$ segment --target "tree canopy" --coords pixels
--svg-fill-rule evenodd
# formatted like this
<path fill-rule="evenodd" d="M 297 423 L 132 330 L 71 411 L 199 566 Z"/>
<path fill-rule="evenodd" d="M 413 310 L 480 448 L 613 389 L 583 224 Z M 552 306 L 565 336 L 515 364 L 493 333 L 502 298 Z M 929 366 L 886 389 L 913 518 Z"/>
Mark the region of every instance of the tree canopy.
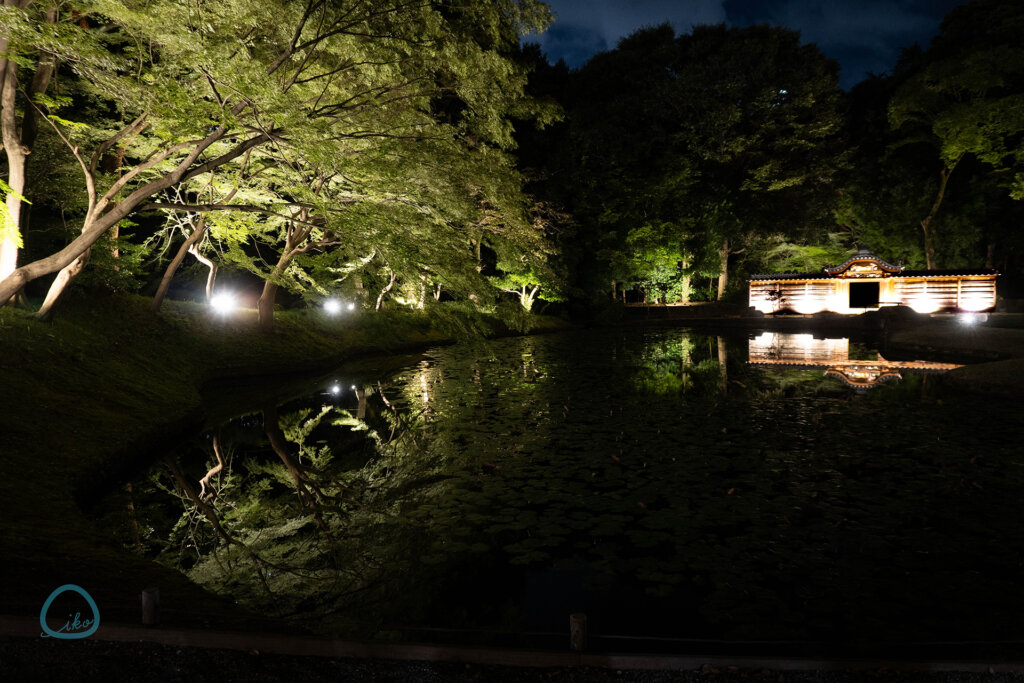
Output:
<path fill-rule="evenodd" d="M 1017 273 L 1024 178 L 1024 10 L 1012 0 L 974 0 L 952 10 L 929 48 L 908 48 L 891 74 L 870 77 L 847 94 L 838 90 L 837 65 L 785 27 L 698 26 L 680 35 L 668 24 L 641 29 L 576 70 L 548 62 L 538 47 L 520 42 L 552 19 L 539 0 L 428 2 L 345 0 L 114 1 L 9 0 L 0 7 L 0 114 L 5 164 L 0 182 L 7 209 L 0 224 L 0 302 L 48 284 L 38 316 L 46 318 L 79 273 L 92 286 L 144 289 L 159 308 L 183 265 L 201 263 L 207 298 L 217 289 L 217 272 L 242 273 L 262 286 L 257 310 L 268 329 L 282 289 L 290 301 L 316 305 L 340 292 L 369 308 L 460 300 L 478 308 L 507 298 L 529 311 L 538 296 L 548 301 L 630 296 L 635 301 L 741 298 L 741 275 L 764 269 L 815 267 L 864 243 L 889 260 L 928 267 L 984 264 Z"/>
<path fill-rule="evenodd" d="M 259 220 L 234 222 L 235 232 L 248 230 L 284 245 L 269 282 L 280 281 L 299 248 L 345 245 L 365 255 L 368 247 L 352 219 L 383 211 L 395 224 L 455 228 L 459 202 L 508 204 L 507 196 L 497 198 L 500 172 L 515 173 L 501 155 L 512 146 L 510 115 L 547 119 L 552 115 L 523 96 L 525 70 L 510 57 L 520 35 L 546 25 L 547 7 L 531 0 L 465 3 L 372 3 L 361 0 L 290 2 L 267 0 L 126 3 L 100 0 L 76 6 L 60 43 L 75 46 L 55 56 L 72 81 L 68 93 L 27 104 L 40 110 L 80 167 L 86 199 L 80 234 L 60 250 L 15 269 L 0 284 L 2 301 L 35 278 L 61 270 L 44 309 L 87 260 L 91 246 L 128 216 L 147 211 L 251 213 Z M 44 43 L 38 20 L 23 12 L 4 29 L 26 43 Z M 417 243 L 398 233 L 386 237 L 408 249 Z M 58 104 L 69 107 L 78 120 L 57 111 Z M 436 261 L 417 264 L 422 270 L 438 266 Z"/>

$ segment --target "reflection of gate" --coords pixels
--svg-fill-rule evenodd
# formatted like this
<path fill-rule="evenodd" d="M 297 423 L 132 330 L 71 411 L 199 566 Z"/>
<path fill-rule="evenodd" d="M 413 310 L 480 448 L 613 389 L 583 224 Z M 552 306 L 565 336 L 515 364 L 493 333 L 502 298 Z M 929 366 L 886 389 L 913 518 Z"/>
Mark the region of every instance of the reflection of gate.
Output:
<path fill-rule="evenodd" d="M 878 307 L 879 303 L 879 282 L 851 282 L 849 292 L 849 308 L 871 308 Z"/>
<path fill-rule="evenodd" d="M 862 360 L 850 359 L 850 346 L 848 338 L 830 339 L 815 339 L 811 334 L 792 334 L 765 332 L 748 341 L 748 364 L 761 367 L 804 369 L 820 368 L 826 370 L 826 375 L 836 377 L 854 389 L 865 389 L 883 382 L 901 379 L 900 371 L 919 373 L 944 372 L 961 366 L 956 364 L 921 361 L 888 361 L 879 354 L 875 360 Z"/>

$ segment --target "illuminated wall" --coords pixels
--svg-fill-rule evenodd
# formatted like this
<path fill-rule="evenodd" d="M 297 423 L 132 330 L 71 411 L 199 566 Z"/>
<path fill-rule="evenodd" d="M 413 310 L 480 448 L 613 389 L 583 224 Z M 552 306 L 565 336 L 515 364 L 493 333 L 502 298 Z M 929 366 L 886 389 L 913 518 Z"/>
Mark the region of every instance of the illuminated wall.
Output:
<path fill-rule="evenodd" d="M 996 287 L 995 276 L 954 277 L 916 277 L 896 278 L 896 296 L 900 302 L 913 308 L 918 312 L 925 313 L 941 310 L 984 311 L 994 308 L 996 304 Z"/>
<path fill-rule="evenodd" d="M 992 310 L 996 304 L 996 275 L 982 275 L 846 276 L 842 275 L 822 276 L 816 274 L 806 279 L 790 277 L 776 280 L 764 278 L 749 281 L 749 305 L 766 314 L 785 311 L 807 314 L 828 311 L 843 314 L 856 314 L 886 306 L 905 305 L 920 313 L 929 313 L 942 310 L 979 311 Z M 878 283 L 878 306 L 850 308 L 850 284 L 865 282 Z"/>

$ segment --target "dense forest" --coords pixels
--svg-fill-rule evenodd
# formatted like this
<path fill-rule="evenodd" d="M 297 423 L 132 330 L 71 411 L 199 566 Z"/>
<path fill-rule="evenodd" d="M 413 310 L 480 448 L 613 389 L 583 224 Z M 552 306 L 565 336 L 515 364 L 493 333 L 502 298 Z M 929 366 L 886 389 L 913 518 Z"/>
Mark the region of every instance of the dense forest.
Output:
<path fill-rule="evenodd" d="M 590 311 L 599 302 L 745 300 L 745 275 L 761 272 L 816 270 L 867 244 L 881 257 L 915 268 L 991 267 L 1000 270 L 1002 296 L 1019 296 L 1024 207 L 1024 6 L 1014 0 L 974 0 L 951 11 L 928 49 L 908 45 L 891 74 L 872 76 L 845 93 L 838 88 L 838 65 L 793 31 L 777 27 L 700 26 L 678 35 L 669 24 L 639 30 L 577 70 L 551 63 L 528 38 L 551 23 L 549 8 L 536 0 L 476 0 L 419 2 L 351 0 L 83 1 L 6 0 L 0 8 L 0 119 L 4 149 L 1 187 L 7 208 L 0 229 L 0 299 L 50 317 L 63 297 L 115 291 L 140 292 L 158 308 L 166 296 L 200 301 L 233 291 L 272 328 L 275 306 L 317 305 L 344 300 L 365 308 L 457 306 L 489 310 L 565 301 Z"/>

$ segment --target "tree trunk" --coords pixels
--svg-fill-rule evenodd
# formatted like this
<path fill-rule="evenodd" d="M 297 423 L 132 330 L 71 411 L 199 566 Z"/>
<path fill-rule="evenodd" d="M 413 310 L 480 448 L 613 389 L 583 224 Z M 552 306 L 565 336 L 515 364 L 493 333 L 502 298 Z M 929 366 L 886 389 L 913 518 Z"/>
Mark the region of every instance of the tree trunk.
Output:
<path fill-rule="evenodd" d="M 394 271 L 390 271 L 390 278 L 388 283 L 380 292 L 375 305 L 375 311 L 379 311 L 381 307 L 383 299 L 392 288 L 396 280 L 396 275 Z"/>
<path fill-rule="evenodd" d="M 529 312 L 531 311 L 538 291 L 539 291 L 539 285 L 534 285 L 526 294 L 526 300 L 524 303 L 524 308 Z M 524 292 L 527 290 L 524 286 Z"/>
<path fill-rule="evenodd" d="M 728 373 L 727 369 L 728 357 L 726 342 L 723 337 L 717 337 L 717 354 L 720 367 L 720 372 L 722 387 L 722 392 L 725 393 L 727 388 L 728 378 Z"/>
<path fill-rule="evenodd" d="M 618 297 L 617 292 L 617 283 L 616 279 L 611 281 L 612 289 L 612 297 L 613 301 L 617 300 Z"/>
<path fill-rule="evenodd" d="M 928 214 L 920 223 L 924 238 L 924 249 L 926 261 L 926 268 L 930 270 L 938 268 L 935 252 L 935 239 L 933 222 L 943 200 L 950 177 L 963 155 L 962 154 L 949 166 L 944 166 L 940 173 L 940 184 L 936 197 Z"/>
<path fill-rule="evenodd" d="M 210 259 L 201 254 L 197 246 L 194 243 L 188 250 L 197 260 L 208 268 L 208 275 L 205 290 L 206 301 L 209 301 L 212 296 L 212 292 L 218 270 L 217 264 Z"/>
<path fill-rule="evenodd" d="M 200 217 L 198 226 L 193 231 L 185 240 L 166 269 L 152 303 L 152 309 L 157 312 L 162 304 L 174 275 L 185 257 L 195 243 L 202 239 L 205 232 L 205 219 Z M 209 298 L 209 291 L 206 296 Z"/>
<path fill-rule="evenodd" d="M 931 224 L 933 216 L 930 215 L 920 222 L 924 238 L 924 250 L 926 261 L 926 269 L 931 270 L 936 268 L 936 264 L 934 240 L 934 236 Z"/>
<path fill-rule="evenodd" d="M 357 388 L 355 391 L 358 403 L 357 406 L 357 410 L 356 419 L 365 421 L 367 409 L 367 391 L 363 388 Z"/>
<path fill-rule="evenodd" d="M 274 326 L 274 307 L 278 285 L 270 280 L 266 280 L 264 284 L 263 290 L 257 304 L 258 316 L 258 324 L 261 329 L 266 332 L 272 331 Z"/>
<path fill-rule="evenodd" d="M 258 325 L 263 331 L 268 332 L 272 331 L 274 326 L 274 307 L 278 286 L 273 279 L 282 275 L 292 257 L 293 253 L 286 241 L 286 246 L 272 272 L 270 278 L 265 281 L 263 290 L 257 304 L 258 316 Z"/>
<path fill-rule="evenodd" d="M 720 273 L 718 277 L 717 293 L 716 300 L 720 301 L 723 297 L 728 283 L 728 259 L 730 251 L 728 238 L 723 241 L 722 247 L 718 251 L 720 262 Z"/>
<path fill-rule="evenodd" d="M 680 294 L 680 303 L 688 303 L 691 295 L 691 275 L 681 275 Z M 684 272 L 687 268 L 688 264 L 684 259 L 681 263 L 682 269 Z"/>
<path fill-rule="evenodd" d="M 33 106 L 26 106 L 19 134 L 16 115 L 16 101 L 18 81 L 16 60 L 2 59 L 0 63 L 0 130 L 7 159 L 8 175 L 7 182 L 11 190 L 5 200 L 9 221 L 9 234 L 0 240 L 0 282 L 11 275 L 17 267 L 19 240 L 22 234 L 22 221 L 26 158 L 30 154 L 37 135 L 37 114 Z M 53 73 L 55 59 L 51 56 L 41 55 L 35 72 L 25 95 L 29 99 L 47 90 Z M 3 5 L 24 10 L 32 0 L 7 0 Z M 51 24 L 56 22 L 57 10 L 52 8 L 45 12 L 45 21 Z M 0 40 L 0 53 L 7 55 L 10 39 L 4 35 Z M 5 303 L 8 296 L 0 304 Z"/>
<path fill-rule="evenodd" d="M 278 288 L 277 281 L 285 272 L 289 264 L 311 233 L 311 228 L 307 226 L 298 227 L 290 226 L 282 253 L 270 276 L 266 281 L 261 295 L 257 305 L 259 327 L 266 332 L 272 331 L 274 324 L 274 304 Z M 301 220 L 306 221 L 307 213 L 305 209 L 300 214 Z"/>
<path fill-rule="evenodd" d="M 995 269 L 995 251 L 997 246 L 995 242 L 989 242 L 987 245 L 986 254 L 985 267 L 991 269 Z"/>
<path fill-rule="evenodd" d="M 361 274 L 357 273 L 353 275 L 353 284 L 356 291 L 356 296 L 360 303 L 365 302 L 365 292 L 363 279 Z"/>
<path fill-rule="evenodd" d="M 40 309 L 35 313 L 34 317 L 40 320 L 48 321 L 52 319 L 55 305 L 60 297 L 74 278 L 78 276 L 88 262 L 92 249 L 88 249 L 68 265 L 59 271 L 51 285 Z"/>
<path fill-rule="evenodd" d="M 212 445 L 215 456 L 217 460 L 217 464 L 208 470 L 206 474 L 200 482 L 200 490 L 199 495 L 205 502 L 212 502 L 216 496 L 217 492 L 212 490 L 212 478 L 217 474 L 223 470 L 224 462 L 220 447 L 220 439 L 219 434 L 215 433 L 212 439 Z M 207 487 L 211 487 L 211 491 L 207 492 Z"/>
<path fill-rule="evenodd" d="M 0 126 L 2 130 L 3 143 L 7 158 L 9 191 L 6 197 L 6 209 L 8 213 L 9 234 L 0 242 L 0 279 L 6 278 L 16 270 L 22 198 L 25 187 L 25 162 L 28 150 L 22 145 L 18 132 L 16 119 L 17 63 L 13 60 L 4 60 L 5 66 L 2 90 L 0 90 Z"/>
<path fill-rule="evenodd" d="M 273 400 L 268 400 L 263 410 L 264 422 L 264 429 L 272 449 L 276 453 L 292 476 L 300 503 L 311 509 L 315 522 L 325 531 L 330 531 L 321 514 L 321 506 L 319 502 L 324 496 L 317 482 L 307 474 L 303 466 L 292 457 L 285 436 L 280 427 L 276 406 Z"/>
<path fill-rule="evenodd" d="M 426 282 L 425 277 L 421 276 L 421 285 L 419 297 L 416 308 L 421 311 L 424 308 L 426 296 Z"/>

